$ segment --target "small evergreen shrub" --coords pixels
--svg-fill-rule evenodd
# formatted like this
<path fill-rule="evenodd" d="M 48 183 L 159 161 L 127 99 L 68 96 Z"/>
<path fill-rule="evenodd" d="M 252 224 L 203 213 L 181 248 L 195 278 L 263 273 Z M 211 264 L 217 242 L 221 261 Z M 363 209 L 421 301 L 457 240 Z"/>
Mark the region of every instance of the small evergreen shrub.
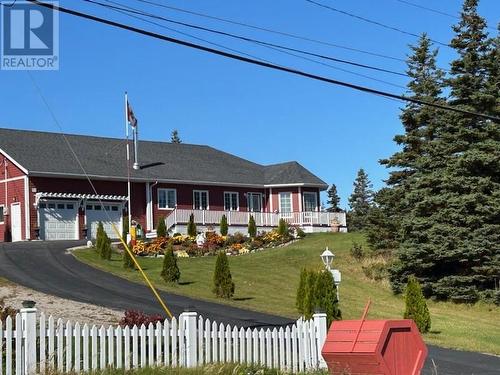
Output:
<path fill-rule="evenodd" d="M 289 236 L 289 230 L 288 223 L 285 219 L 281 218 L 279 221 L 277 230 L 279 235 L 283 238 L 285 238 Z"/>
<path fill-rule="evenodd" d="M 336 286 L 335 286 L 331 272 L 324 270 L 317 273 L 314 288 L 314 309 L 322 309 L 327 315 L 327 324 L 330 325 L 332 321 L 341 319 L 341 312 L 338 306 L 337 293 Z"/>
<path fill-rule="evenodd" d="M 213 279 L 213 292 L 217 297 L 230 299 L 234 295 L 235 285 L 232 278 L 229 266 L 228 258 L 224 251 L 220 251 L 217 257 L 215 269 Z"/>
<path fill-rule="evenodd" d="M 105 232 L 104 231 L 103 238 L 101 248 L 99 254 L 100 254 L 100 258 L 106 260 L 111 260 L 112 252 L 111 240 L 109 238 Z"/>
<path fill-rule="evenodd" d="M 97 227 L 96 236 L 96 240 L 95 249 L 99 254 L 101 251 L 101 250 L 103 243 L 103 235 L 105 234 L 102 222 L 99 222 Z"/>
<path fill-rule="evenodd" d="M 299 238 L 303 238 L 307 235 L 306 234 L 302 228 L 298 227 L 296 230 L 296 236 Z"/>
<path fill-rule="evenodd" d="M 165 219 L 164 217 L 160 217 L 159 220 L 157 227 L 157 237 L 165 237 L 167 236 L 167 232 L 165 223 Z"/>
<path fill-rule="evenodd" d="M 253 238 L 256 236 L 257 232 L 256 224 L 253 215 L 250 215 L 249 221 L 248 224 L 248 233 L 251 238 Z"/>
<path fill-rule="evenodd" d="M 123 263 L 123 267 L 129 269 L 134 269 L 135 267 L 135 263 L 134 263 L 132 258 L 126 248 L 123 251 L 123 259 L 122 257 Z M 132 253 L 132 246 L 130 242 L 128 245 L 128 247 Z"/>
<path fill-rule="evenodd" d="M 352 246 L 350 250 L 350 255 L 355 259 L 359 261 L 359 260 L 363 259 L 365 255 L 364 252 L 362 245 L 356 242 L 352 242 Z"/>
<path fill-rule="evenodd" d="M 315 287 L 317 275 L 317 272 L 311 270 L 307 272 L 305 291 L 304 296 L 303 314 L 305 319 L 311 319 L 314 312 L 315 304 Z"/>
<path fill-rule="evenodd" d="M 406 287 L 405 296 L 405 306 L 404 319 L 413 319 L 421 333 L 428 333 L 431 327 L 431 317 L 419 282 L 414 276 L 410 276 Z"/>
<path fill-rule="evenodd" d="M 228 233 L 228 223 L 226 215 L 222 215 L 220 222 L 220 233 L 222 236 L 226 236 Z"/>
<path fill-rule="evenodd" d="M 300 275 L 300 279 L 298 289 L 297 287 L 296 300 L 296 307 L 298 312 L 302 315 L 304 314 L 304 303 L 306 290 L 306 286 L 308 274 L 308 272 L 306 268 L 302 268 Z"/>
<path fill-rule="evenodd" d="M 187 232 L 189 236 L 193 237 L 197 235 L 197 230 L 196 225 L 194 221 L 194 214 L 191 214 L 189 218 L 189 220 L 187 228 Z"/>
<path fill-rule="evenodd" d="M 163 266 L 161 274 L 162 278 L 168 283 L 178 283 L 180 276 L 180 272 L 177 264 L 177 260 L 174 254 L 173 250 L 173 246 L 171 243 L 167 248 L 164 255 Z"/>

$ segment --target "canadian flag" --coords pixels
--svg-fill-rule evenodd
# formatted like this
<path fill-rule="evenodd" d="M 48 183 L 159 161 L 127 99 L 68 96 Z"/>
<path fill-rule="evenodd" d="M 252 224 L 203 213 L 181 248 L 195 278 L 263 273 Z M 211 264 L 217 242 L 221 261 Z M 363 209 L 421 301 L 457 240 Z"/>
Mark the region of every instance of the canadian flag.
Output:
<path fill-rule="evenodd" d="M 127 115 L 128 121 L 131 126 L 135 128 L 137 125 L 138 120 L 137 119 L 135 116 L 132 108 L 128 101 L 127 102 Z"/>

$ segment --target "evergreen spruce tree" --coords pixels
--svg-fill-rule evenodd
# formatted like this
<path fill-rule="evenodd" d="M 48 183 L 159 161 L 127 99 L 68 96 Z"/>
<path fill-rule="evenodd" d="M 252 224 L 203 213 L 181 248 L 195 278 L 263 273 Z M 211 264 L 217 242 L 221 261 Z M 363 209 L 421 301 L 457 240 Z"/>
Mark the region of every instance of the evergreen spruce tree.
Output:
<path fill-rule="evenodd" d="M 323 270 L 317 273 L 314 288 L 314 309 L 318 308 L 324 311 L 327 315 L 327 324 L 330 325 L 332 321 L 341 319 L 341 313 L 338 304 L 336 289 L 331 272 Z"/>
<path fill-rule="evenodd" d="M 132 258 L 126 249 L 124 249 L 123 252 L 122 260 L 123 262 L 123 267 L 129 269 L 133 269 L 135 268 L 135 264 Z M 132 246 L 130 242 L 128 245 L 128 247 L 132 252 Z"/>
<path fill-rule="evenodd" d="M 329 206 L 327 209 L 328 212 L 338 212 L 342 211 L 339 206 L 340 202 L 340 197 L 339 197 L 337 192 L 337 188 L 335 184 L 332 184 L 327 191 L 327 194 L 328 198 L 327 203 Z"/>
<path fill-rule="evenodd" d="M 220 222 L 220 233 L 222 236 L 226 236 L 228 233 L 228 223 L 226 215 L 222 215 Z"/>
<path fill-rule="evenodd" d="M 300 279 L 296 295 L 296 307 L 299 314 L 303 315 L 304 313 L 304 304 L 305 300 L 306 286 L 308 274 L 308 272 L 306 268 L 302 268 L 300 275 Z"/>
<path fill-rule="evenodd" d="M 404 319 L 413 319 L 421 333 L 428 333 L 431 327 L 431 317 L 420 285 L 416 277 L 410 276 L 406 287 L 405 296 L 405 306 Z"/>
<path fill-rule="evenodd" d="M 366 219 L 372 205 L 373 196 L 372 185 L 365 171 L 361 168 L 358 172 L 355 180 L 353 184 L 354 188 L 353 192 L 349 198 L 349 202 L 350 210 L 348 214 L 348 223 L 349 230 L 355 231 L 364 229 L 365 227 Z"/>
<path fill-rule="evenodd" d="M 197 235 L 197 230 L 196 225 L 194 221 L 194 214 L 191 214 L 189 218 L 189 221 L 187 227 L 187 232 L 189 236 L 193 237 Z"/>
<path fill-rule="evenodd" d="M 165 237 L 167 236 L 167 232 L 165 223 L 165 219 L 164 217 L 160 217 L 158 223 L 156 233 L 157 231 L 157 237 Z"/>
<path fill-rule="evenodd" d="M 217 257 L 215 269 L 213 277 L 213 287 L 212 291 L 217 297 L 229 299 L 234 295 L 235 285 L 232 278 L 229 266 L 228 258 L 225 252 L 221 250 Z"/>
<path fill-rule="evenodd" d="M 253 238 L 256 236 L 257 232 L 256 224 L 253 215 L 250 215 L 249 221 L 248 224 L 248 233 L 251 238 Z"/>
<path fill-rule="evenodd" d="M 180 272 L 177 264 L 177 260 L 174 254 L 173 248 L 172 244 L 169 244 L 165 252 L 164 256 L 163 265 L 161 273 L 161 277 L 168 283 L 178 283 L 180 276 Z"/>
<path fill-rule="evenodd" d="M 171 132 L 171 143 L 175 143 L 178 144 L 182 143 L 182 141 L 179 136 L 178 131 L 179 130 L 175 129 Z"/>
<path fill-rule="evenodd" d="M 277 233 L 283 238 L 287 237 L 289 233 L 289 229 L 287 221 L 285 219 L 281 218 L 278 223 Z"/>
<path fill-rule="evenodd" d="M 311 319 L 314 312 L 315 306 L 315 287 L 317 275 L 317 271 L 311 270 L 307 272 L 304 301 L 303 310 L 303 315 L 306 320 Z"/>
<path fill-rule="evenodd" d="M 102 247 L 103 247 L 104 235 L 105 234 L 102 222 L 99 222 L 97 227 L 96 236 L 96 240 L 95 249 L 100 255 L 101 251 Z"/>
<path fill-rule="evenodd" d="M 111 260 L 112 250 L 111 241 L 104 230 L 102 230 L 100 243 L 99 244 L 100 247 L 98 248 L 99 254 L 101 259 L 107 260 Z"/>

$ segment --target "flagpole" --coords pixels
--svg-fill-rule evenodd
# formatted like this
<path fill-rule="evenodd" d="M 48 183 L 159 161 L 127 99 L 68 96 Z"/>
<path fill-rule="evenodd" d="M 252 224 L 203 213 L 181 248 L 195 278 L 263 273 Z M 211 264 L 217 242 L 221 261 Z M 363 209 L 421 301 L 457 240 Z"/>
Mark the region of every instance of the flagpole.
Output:
<path fill-rule="evenodd" d="M 128 220 L 129 224 L 128 233 L 130 233 L 130 229 L 132 224 L 131 217 L 132 217 L 131 212 L 131 194 L 130 171 L 130 158 L 129 133 L 128 110 L 128 95 L 125 91 L 125 117 L 126 139 L 126 146 L 127 168 L 127 191 L 128 213 Z"/>

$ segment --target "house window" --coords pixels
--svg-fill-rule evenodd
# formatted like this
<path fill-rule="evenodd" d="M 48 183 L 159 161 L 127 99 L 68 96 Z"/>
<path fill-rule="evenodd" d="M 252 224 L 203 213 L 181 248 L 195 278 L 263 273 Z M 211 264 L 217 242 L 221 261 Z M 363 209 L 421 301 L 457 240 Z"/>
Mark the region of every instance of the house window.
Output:
<path fill-rule="evenodd" d="M 303 209 L 306 213 L 307 212 L 317 211 L 317 194 L 314 192 L 304 192 L 303 195 Z"/>
<path fill-rule="evenodd" d="M 280 212 L 283 213 L 291 213 L 292 211 L 292 196 L 291 192 L 282 192 L 279 194 L 279 198 Z"/>
<path fill-rule="evenodd" d="M 0 205 L 0 224 L 3 224 L 4 222 L 4 206 L 2 205 Z"/>
<path fill-rule="evenodd" d="M 238 211 L 239 209 L 239 194 L 236 192 L 224 192 L 224 210 L 229 211 Z"/>
<path fill-rule="evenodd" d="M 203 210 L 207 210 L 209 207 L 208 191 L 204 191 L 194 190 L 193 193 L 193 207 L 194 209 Z"/>
<path fill-rule="evenodd" d="M 262 210 L 262 194 L 260 193 L 247 193 L 248 207 L 248 211 L 253 212 L 261 212 Z"/>
<path fill-rule="evenodd" d="M 161 209 L 173 209 L 175 208 L 177 203 L 176 200 L 176 190 L 174 189 L 158 189 L 158 207 Z"/>

